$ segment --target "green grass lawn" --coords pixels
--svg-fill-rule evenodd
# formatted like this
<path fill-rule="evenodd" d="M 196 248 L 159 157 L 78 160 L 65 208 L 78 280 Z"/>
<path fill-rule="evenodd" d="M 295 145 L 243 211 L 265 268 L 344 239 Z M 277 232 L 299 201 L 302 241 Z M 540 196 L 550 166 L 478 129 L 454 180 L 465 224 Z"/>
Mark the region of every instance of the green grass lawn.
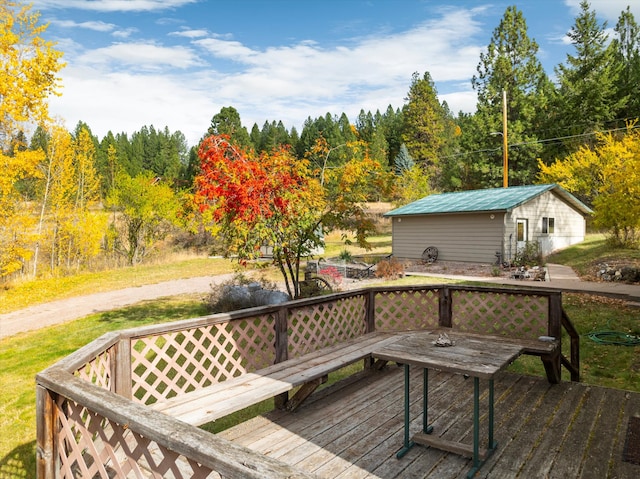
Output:
<path fill-rule="evenodd" d="M 35 375 L 103 334 L 110 331 L 200 316 L 207 313 L 202 302 L 191 295 L 145 302 L 118 310 L 97 314 L 72 322 L 0 340 L 0 478 L 29 478 L 35 475 Z"/>
<path fill-rule="evenodd" d="M 588 234 L 585 241 L 548 256 L 545 260 L 549 263 L 555 263 L 570 266 L 582 277 L 592 275 L 597 266 L 602 263 L 615 263 L 617 262 L 640 263 L 640 249 L 624 248 L 613 248 L 609 243 L 605 235 L 601 234 Z"/>
<path fill-rule="evenodd" d="M 563 294 L 563 307 L 580 335 L 580 362 L 581 382 L 611 388 L 630 390 L 640 392 L 640 346 L 607 345 L 596 342 L 589 338 L 589 333 L 606 330 L 620 332 L 632 338 L 640 338 L 640 308 L 631 306 L 620 300 L 581 294 L 568 294 Z M 511 366 L 512 371 L 525 374 L 544 375 L 544 369 L 539 358 L 524 355 Z M 566 358 L 570 358 L 569 336 L 563 335 L 563 352 Z M 570 381 L 570 374 L 563 367 L 563 380 Z"/>
<path fill-rule="evenodd" d="M 354 237 L 348 235 L 343 239 L 342 233 L 338 232 L 332 232 L 325 237 L 325 251 L 322 256 L 326 258 L 338 257 L 342 251 L 346 251 L 355 257 L 376 257 L 385 256 L 391 254 L 391 235 L 376 235 L 367 238 L 370 245 L 370 249 L 359 247 L 356 243 Z M 344 239 L 346 239 L 349 244 L 345 244 Z"/>

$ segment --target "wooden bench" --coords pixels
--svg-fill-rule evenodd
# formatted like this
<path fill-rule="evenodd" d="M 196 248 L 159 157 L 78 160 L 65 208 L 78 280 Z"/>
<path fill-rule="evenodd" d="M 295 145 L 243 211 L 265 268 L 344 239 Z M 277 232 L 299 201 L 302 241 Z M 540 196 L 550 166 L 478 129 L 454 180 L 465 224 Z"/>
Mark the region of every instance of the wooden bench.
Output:
<path fill-rule="evenodd" d="M 374 332 L 333 346 L 320 349 L 297 358 L 286 360 L 263 369 L 248 373 L 150 405 L 151 408 L 196 426 L 212 421 L 273 397 L 277 397 L 276 402 L 278 407 L 293 410 L 305 400 L 318 386 L 326 381 L 328 374 L 360 360 L 370 358 L 373 350 L 387 343 L 397 340 L 397 333 Z M 292 398 L 288 398 L 288 392 L 299 386 L 302 386 Z"/>

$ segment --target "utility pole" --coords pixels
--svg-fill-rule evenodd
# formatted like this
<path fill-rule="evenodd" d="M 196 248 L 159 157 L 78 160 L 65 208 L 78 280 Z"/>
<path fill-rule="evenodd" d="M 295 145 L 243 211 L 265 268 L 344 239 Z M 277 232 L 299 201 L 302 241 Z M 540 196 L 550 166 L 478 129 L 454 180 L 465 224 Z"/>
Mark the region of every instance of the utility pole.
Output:
<path fill-rule="evenodd" d="M 503 89 L 503 135 L 502 133 L 503 139 L 503 187 L 508 189 L 508 150 L 507 127 L 507 100 L 506 89 Z"/>

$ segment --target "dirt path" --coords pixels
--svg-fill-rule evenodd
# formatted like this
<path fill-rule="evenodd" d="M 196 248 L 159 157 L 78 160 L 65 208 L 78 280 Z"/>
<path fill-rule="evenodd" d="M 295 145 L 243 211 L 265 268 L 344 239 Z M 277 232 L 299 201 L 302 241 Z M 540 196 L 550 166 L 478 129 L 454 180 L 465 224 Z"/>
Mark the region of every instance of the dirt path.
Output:
<path fill-rule="evenodd" d="M 233 274 L 199 277 L 176 280 L 77 297 L 36 305 L 20 310 L 0 315 L 0 339 L 17 334 L 81 318 L 94 313 L 116 309 L 146 300 L 191 293 L 205 293 L 209 291 L 211 284 L 217 284 L 232 278 Z"/>

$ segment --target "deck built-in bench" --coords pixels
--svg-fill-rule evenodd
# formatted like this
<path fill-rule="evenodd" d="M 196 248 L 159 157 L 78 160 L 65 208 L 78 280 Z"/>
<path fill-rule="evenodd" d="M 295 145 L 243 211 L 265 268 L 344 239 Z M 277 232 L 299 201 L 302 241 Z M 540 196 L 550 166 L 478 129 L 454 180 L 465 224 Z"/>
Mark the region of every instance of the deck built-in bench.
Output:
<path fill-rule="evenodd" d="M 268 367 L 230 379 L 159 402 L 152 404 L 152 408 L 193 425 L 201 425 L 238 411 L 267 399 L 284 395 L 298 386 L 302 386 L 293 397 L 280 400 L 278 406 L 292 410 L 300 404 L 321 384 L 325 382 L 328 374 L 356 362 L 370 357 L 373 350 L 389 342 L 397 340 L 397 335 L 390 333 L 374 332 L 333 346 L 320 349 L 297 358 L 286 360 Z"/>
<path fill-rule="evenodd" d="M 286 360 L 277 364 L 174 397 L 150 405 L 153 409 L 196 426 L 218 419 L 268 399 L 275 397 L 277 406 L 282 409 L 292 410 L 297 407 L 323 383 L 326 382 L 328 374 L 361 360 L 371 358 L 373 351 L 384 345 L 398 340 L 398 335 L 409 332 L 373 332 L 330 347 L 323 348 L 297 358 Z M 523 353 L 541 356 L 544 360 L 555 356 L 558 348 L 558 341 L 547 341 L 515 339 L 479 334 L 465 333 L 466 335 L 485 339 L 489 348 L 492 342 L 506 342 L 520 344 L 523 348 Z M 287 393 L 300 386 L 299 390 L 290 398 Z M 445 333 L 449 328 L 436 329 Z M 376 367 L 382 367 L 383 361 Z"/>

